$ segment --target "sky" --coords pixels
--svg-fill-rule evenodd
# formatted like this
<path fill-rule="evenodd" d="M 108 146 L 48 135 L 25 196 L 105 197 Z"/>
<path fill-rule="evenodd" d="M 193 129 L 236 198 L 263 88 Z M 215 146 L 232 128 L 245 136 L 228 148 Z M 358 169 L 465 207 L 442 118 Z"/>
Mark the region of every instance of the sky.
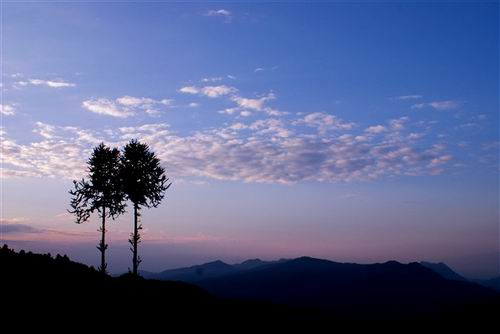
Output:
<path fill-rule="evenodd" d="M 155 271 L 220 259 L 233 264 L 249 258 L 274 259 L 307 255 L 342 262 L 426 261 L 445 262 L 464 276 L 486 278 L 500 275 L 499 254 L 499 10 L 497 2 L 276 2 L 34 2 L 1 2 L 1 26 L 1 241 L 17 249 L 68 254 L 73 259 L 94 265 L 98 264 L 98 216 L 79 226 L 68 212 L 72 181 L 86 176 L 86 162 L 93 147 L 101 142 L 119 148 L 135 137 L 148 144 L 161 160 L 173 184 L 160 207 L 143 211 L 142 269 Z M 109 224 L 109 268 L 113 273 L 125 272 L 132 262 L 127 240 L 132 229 L 132 216 L 129 212 Z"/>

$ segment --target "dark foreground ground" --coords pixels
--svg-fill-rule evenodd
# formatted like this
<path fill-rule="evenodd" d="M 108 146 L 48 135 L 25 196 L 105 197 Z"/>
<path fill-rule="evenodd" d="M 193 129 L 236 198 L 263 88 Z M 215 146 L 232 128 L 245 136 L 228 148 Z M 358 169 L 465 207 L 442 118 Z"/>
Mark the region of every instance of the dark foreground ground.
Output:
<path fill-rule="evenodd" d="M 461 300 L 455 298 L 452 303 L 436 311 L 432 306 L 433 300 L 428 301 L 431 312 L 414 312 L 407 314 L 400 312 L 381 314 L 376 311 L 377 303 L 369 302 L 374 308 L 373 312 L 368 312 L 365 307 L 356 312 L 355 303 L 348 306 L 349 313 L 275 304 L 264 301 L 253 301 L 246 299 L 229 299 L 217 298 L 199 287 L 186 283 L 135 278 L 128 275 L 115 278 L 102 275 L 92 268 L 58 255 L 54 257 L 22 251 L 17 253 L 5 246 L 0 251 L 0 264 L 2 295 L 2 324 L 9 323 L 19 330 L 25 328 L 64 328 L 69 332 L 90 328 L 101 331 L 105 329 L 141 329 L 158 332 L 177 332 L 195 328 L 202 331 L 239 332 L 251 329 L 262 331 L 269 329 L 290 330 L 300 330 L 304 332 L 333 332 L 360 329 L 390 329 L 404 332 L 420 328 L 427 330 L 461 328 L 468 327 L 477 331 L 496 328 L 500 312 L 500 299 L 498 294 L 491 290 L 480 290 L 478 297 Z M 409 292 L 413 286 L 407 286 Z"/>

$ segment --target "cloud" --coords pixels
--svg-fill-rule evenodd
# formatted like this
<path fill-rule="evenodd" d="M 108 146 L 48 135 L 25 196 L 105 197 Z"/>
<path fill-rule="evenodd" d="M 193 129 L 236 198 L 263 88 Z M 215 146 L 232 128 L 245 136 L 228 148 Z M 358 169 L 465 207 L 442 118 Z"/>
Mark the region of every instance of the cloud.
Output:
<path fill-rule="evenodd" d="M 374 125 L 376 126 L 371 126 L 365 129 L 365 133 L 366 132 L 370 134 L 379 134 L 384 132 L 388 130 L 387 129 L 385 126 L 379 125 Z"/>
<path fill-rule="evenodd" d="M 5 104 L 0 104 L 0 115 L 7 116 L 11 116 L 15 115 L 16 111 L 15 112 L 15 108 L 13 105 Z"/>
<path fill-rule="evenodd" d="M 0 231 L 2 234 L 35 233 L 42 233 L 43 230 L 34 227 L 28 224 L 29 220 L 21 217 L 22 218 L 0 219 Z"/>
<path fill-rule="evenodd" d="M 272 93 L 270 93 L 262 97 L 254 99 L 250 98 L 246 98 L 239 96 L 234 96 L 233 95 L 232 100 L 237 103 L 239 107 L 258 111 L 262 111 L 264 108 L 264 103 L 267 101 L 275 99 L 275 95 Z"/>
<path fill-rule="evenodd" d="M 402 95 L 404 96 L 399 96 L 394 98 L 394 99 L 399 100 L 411 100 L 420 99 L 424 97 L 420 95 Z"/>
<path fill-rule="evenodd" d="M 234 102 L 238 106 L 223 109 L 218 111 L 219 113 L 228 115 L 239 114 L 244 117 L 248 117 L 252 114 L 250 110 L 264 112 L 273 117 L 289 114 L 287 112 L 281 111 L 266 105 L 267 102 L 276 98 L 274 93 L 270 92 L 265 95 L 255 98 L 248 98 L 238 94 L 238 89 L 232 86 L 220 85 L 218 86 L 203 86 L 205 87 L 189 86 L 182 87 L 177 91 L 185 94 L 200 95 L 212 98 L 217 98 L 227 96 L 230 101 Z"/>
<path fill-rule="evenodd" d="M 310 113 L 294 119 L 262 118 L 249 122 L 239 121 L 217 127 L 202 129 L 189 134 L 182 135 L 173 130 L 165 123 L 153 123 L 126 127 L 97 130 L 37 123 L 35 130 L 40 136 L 39 140 L 19 143 L 9 137 L 5 131 L 1 132 L 2 156 L 2 177 L 52 177 L 68 179 L 77 179 L 85 175 L 86 162 L 93 146 L 102 141 L 111 146 L 121 146 L 132 138 L 137 138 L 149 144 L 160 158 L 169 175 L 174 179 L 181 178 L 228 180 L 250 182 L 287 184 L 306 181 L 325 182 L 346 182 L 360 180 L 372 180 L 377 178 L 437 174 L 443 171 L 452 158 L 445 145 L 428 139 L 421 141 L 419 137 L 411 134 L 417 133 L 407 117 L 387 120 L 386 125 L 376 124 L 359 129 L 354 123 L 343 120 L 327 113 Z M 381 126 L 387 129 L 376 136 L 368 135 L 365 130 Z"/>
<path fill-rule="evenodd" d="M 207 11 L 205 15 L 207 16 L 218 17 L 223 17 L 227 21 L 231 20 L 232 16 L 232 12 L 228 10 L 224 9 L 219 9 L 217 10 L 211 10 Z"/>
<path fill-rule="evenodd" d="M 135 113 L 125 108 L 119 108 L 115 102 L 111 100 L 104 98 L 99 98 L 92 100 L 87 100 L 82 103 L 83 108 L 84 108 L 91 112 L 99 114 L 104 115 L 120 118 L 125 118 L 133 115 Z"/>
<path fill-rule="evenodd" d="M 221 77 L 211 77 L 207 78 L 203 78 L 202 77 L 201 82 L 207 83 L 208 82 L 218 82 L 223 80 L 225 78 Z"/>
<path fill-rule="evenodd" d="M 76 87 L 76 84 L 68 82 L 65 81 L 60 79 L 54 80 L 31 79 L 26 79 L 28 80 L 24 80 L 16 82 L 16 86 L 26 86 L 30 85 L 37 86 L 44 86 L 52 88 L 59 88 Z"/>
<path fill-rule="evenodd" d="M 254 69 L 254 73 L 256 73 L 266 71 L 273 71 L 277 69 L 279 67 L 277 66 L 274 66 L 270 67 L 258 67 Z"/>
<path fill-rule="evenodd" d="M 334 116 L 324 112 L 315 112 L 313 113 L 306 114 L 303 118 L 299 119 L 294 122 L 295 125 L 304 125 L 317 128 L 321 134 L 323 134 L 331 130 L 352 130 L 356 123 L 349 123 L 342 120 Z"/>
<path fill-rule="evenodd" d="M 390 128 L 395 131 L 400 131 L 405 129 L 406 124 L 409 120 L 409 118 L 405 116 L 397 119 L 391 119 L 389 122 Z"/>
<path fill-rule="evenodd" d="M 231 98 L 232 101 L 236 103 L 238 107 L 234 108 L 226 109 L 226 111 L 240 112 L 240 116 L 249 116 L 251 113 L 248 109 L 256 111 L 264 112 L 273 117 L 280 116 L 288 114 L 288 113 L 266 106 L 266 103 L 271 100 L 273 100 L 277 97 L 271 92 L 266 95 L 262 96 L 258 98 L 247 98 L 237 95 L 233 95 Z"/>
<path fill-rule="evenodd" d="M 178 92 L 189 94 L 197 94 L 206 96 L 211 98 L 215 98 L 231 94 L 236 92 L 237 90 L 236 88 L 224 85 L 220 85 L 218 86 L 206 86 L 201 88 L 194 86 L 188 86 L 180 88 Z"/>
<path fill-rule="evenodd" d="M 252 115 L 252 113 L 250 111 L 246 110 L 240 112 L 240 116 L 244 117 L 248 117 Z"/>
<path fill-rule="evenodd" d="M 223 85 L 219 86 L 208 86 L 204 87 L 201 89 L 201 93 L 206 96 L 212 98 L 214 98 L 226 95 L 233 93 L 237 91 L 234 87 L 224 86 L 226 85 Z"/>
<path fill-rule="evenodd" d="M 415 109 L 417 109 L 432 108 L 438 111 L 442 111 L 455 109 L 459 107 L 460 103 L 456 101 L 449 100 L 446 100 L 442 101 L 436 101 L 425 103 L 421 103 L 415 104 L 410 108 Z"/>
<path fill-rule="evenodd" d="M 162 112 L 160 109 L 171 104 L 172 100 L 168 99 L 157 100 L 150 98 L 141 97 L 123 96 L 115 100 L 111 100 L 106 98 L 102 98 L 87 100 L 82 103 L 82 107 L 91 112 L 104 115 L 120 118 L 126 118 L 134 115 L 140 112 L 143 112 L 152 116 L 157 115 Z"/>

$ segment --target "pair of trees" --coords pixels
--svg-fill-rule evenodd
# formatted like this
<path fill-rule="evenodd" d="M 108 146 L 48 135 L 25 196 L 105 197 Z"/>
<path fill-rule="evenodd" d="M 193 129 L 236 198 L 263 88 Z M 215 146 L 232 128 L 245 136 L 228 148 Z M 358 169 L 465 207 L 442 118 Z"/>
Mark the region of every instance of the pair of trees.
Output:
<path fill-rule="evenodd" d="M 138 255 L 138 245 L 141 239 L 140 232 L 142 225 L 139 221 L 141 207 L 149 208 L 158 206 L 164 197 L 165 192 L 171 185 L 166 177 L 164 168 L 160 166 L 160 161 L 147 145 L 136 140 L 132 140 L 123 148 L 122 152 L 116 148 L 111 148 L 102 143 L 94 148 L 90 158 L 87 163 L 88 167 L 88 179 L 74 180 L 74 188 L 69 192 L 72 195 L 69 212 L 75 215 L 77 225 L 88 221 L 92 213 L 97 212 L 101 220 L 101 225 L 98 231 L 101 232 L 101 239 L 97 247 L 101 254 L 101 263 L 99 270 L 105 275 L 107 266 L 105 258 L 105 254 L 108 247 L 106 243 L 106 219 L 110 218 L 114 220 L 120 215 L 125 213 L 126 201 L 130 200 L 133 205 L 134 220 L 133 231 L 129 240 L 133 257 L 132 274 L 137 275 L 139 265 L 142 260 Z"/>

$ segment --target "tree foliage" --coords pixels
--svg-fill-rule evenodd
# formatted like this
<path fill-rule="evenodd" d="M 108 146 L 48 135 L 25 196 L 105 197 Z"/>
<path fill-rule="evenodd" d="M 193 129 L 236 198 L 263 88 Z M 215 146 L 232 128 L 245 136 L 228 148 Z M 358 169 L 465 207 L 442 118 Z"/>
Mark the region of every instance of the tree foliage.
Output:
<path fill-rule="evenodd" d="M 72 196 L 70 204 L 71 208 L 69 212 L 75 215 L 77 225 L 81 224 L 89 220 L 92 213 L 97 212 L 102 221 L 101 226 L 99 230 L 102 236 L 101 241 L 97 247 L 101 252 L 102 256 L 101 261 L 101 271 L 105 272 L 106 268 L 105 257 L 105 251 L 108 247 L 105 241 L 106 226 L 105 228 L 106 217 L 114 219 L 125 211 L 125 195 L 122 190 L 120 176 L 120 151 L 115 148 L 112 149 L 102 143 L 95 147 L 90 158 L 87 163 L 88 169 L 88 179 L 82 179 L 79 181 L 74 180 L 74 188 L 69 192 Z"/>
<path fill-rule="evenodd" d="M 133 255 L 133 274 L 137 275 L 137 268 L 141 261 L 138 255 L 137 247 L 140 242 L 140 231 L 143 225 L 138 222 L 141 207 L 145 207 L 149 208 L 158 206 L 164 197 L 165 192 L 170 186 L 169 179 L 166 177 L 164 168 L 160 164 L 160 160 L 150 149 L 148 145 L 132 139 L 124 148 L 121 158 L 121 165 L 120 176 L 123 190 L 127 197 L 134 204 L 134 230 L 129 241 Z"/>

